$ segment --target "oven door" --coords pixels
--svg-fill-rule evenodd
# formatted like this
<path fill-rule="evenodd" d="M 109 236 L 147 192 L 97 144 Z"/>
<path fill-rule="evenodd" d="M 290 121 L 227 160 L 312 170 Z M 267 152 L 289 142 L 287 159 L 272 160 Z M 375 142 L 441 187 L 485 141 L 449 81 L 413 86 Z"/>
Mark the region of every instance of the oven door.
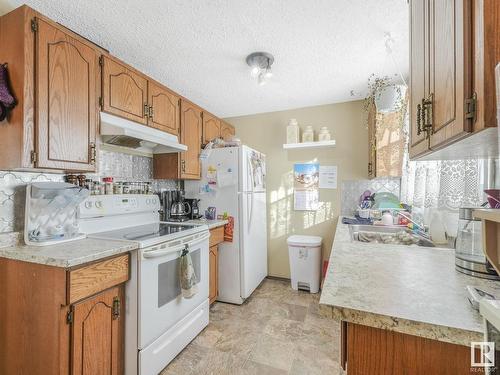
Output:
<path fill-rule="evenodd" d="M 209 269 L 209 232 L 205 231 L 140 250 L 139 259 L 138 287 L 139 295 L 138 339 L 139 349 L 144 348 L 201 304 L 208 299 L 209 291 L 208 273 Z M 197 285 L 198 293 L 189 299 L 184 298 L 181 293 L 179 272 L 181 252 L 188 245 L 190 254 L 198 281 Z"/>

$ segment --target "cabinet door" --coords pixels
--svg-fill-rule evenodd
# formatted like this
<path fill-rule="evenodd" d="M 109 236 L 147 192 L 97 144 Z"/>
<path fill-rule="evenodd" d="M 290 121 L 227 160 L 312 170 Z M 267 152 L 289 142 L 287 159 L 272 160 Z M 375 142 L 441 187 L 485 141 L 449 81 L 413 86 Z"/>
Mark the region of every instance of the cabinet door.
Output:
<path fill-rule="evenodd" d="M 221 122 L 218 118 L 204 111 L 203 116 L 203 137 L 202 144 L 208 144 L 212 140 L 221 136 Z"/>
<path fill-rule="evenodd" d="M 146 125 L 148 121 L 147 112 L 147 92 L 148 82 L 143 76 L 110 58 L 103 56 L 102 77 L 102 91 L 103 111 Z"/>
<path fill-rule="evenodd" d="M 410 93 L 409 104 L 410 126 L 410 142 L 409 149 L 410 157 L 419 156 L 429 151 L 429 140 L 425 131 L 419 131 L 419 122 L 421 129 L 422 123 L 421 110 L 418 109 L 421 105 L 424 98 L 428 97 L 429 93 L 428 88 L 428 71 L 429 59 L 427 45 L 426 41 L 428 37 L 428 27 L 427 16 L 429 0 L 412 0 L 410 6 L 410 74 Z"/>
<path fill-rule="evenodd" d="M 114 375 L 123 374 L 123 358 L 124 322 L 123 316 L 124 308 L 123 302 L 124 286 L 119 286 L 107 290 L 72 306 L 73 315 L 72 332 L 72 374 L 76 375 L 85 374 Z"/>
<path fill-rule="evenodd" d="M 201 146 L 202 118 L 200 108 L 186 101 L 181 101 L 181 143 L 187 146 L 188 150 L 184 152 L 181 152 L 180 163 L 180 179 L 200 179 L 200 162 L 199 157 Z"/>
<path fill-rule="evenodd" d="M 35 167 L 67 170 L 90 171 L 95 171 L 95 154 L 96 128 L 98 112 L 97 86 L 98 72 L 98 54 L 93 48 L 71 37 L 61 29 L 55 27 L 40 19 L 37 19 L 38 27 L 36 38 L 36 89 L 37 97 L 36 116 L 37 136 L 36 140 L 38 159 Z"/>
<path fill-rule="evenodd" d="M 464 101 L 471 96 L 471 5 L 469 0 L 430 0 L 429 17 L 429 51 L 430 99 L 432 103 L 431 111 L 432 125 L 432 132 L 429 147 L 434 148 L 442 146 L 465 135 L 471 131 L 471 120 L 466 118 Z"/>
<path fill-rule="evenodd" d="M 214 302 L 218 295 L 218 249 L 217 245 L 210 247 L 209 258 L 209 298 L 210 304 Z"/>
<path fill-rule="evenodd" d="M 225 139 L 223 140 L 229 141 L 235 134 L 235 128 L 231 125 L 225 122 L 222 122 L 221 129 L 221 138 Z"/>
<path fill-rule="evenodd" d="M 157 129 L 176 135 L 179 133 L 180 115 L 180 98 L 176 95 L 159 85 L 149 80 L 148 84 L 150 112 L 150 120 L 149 125 Z"/>

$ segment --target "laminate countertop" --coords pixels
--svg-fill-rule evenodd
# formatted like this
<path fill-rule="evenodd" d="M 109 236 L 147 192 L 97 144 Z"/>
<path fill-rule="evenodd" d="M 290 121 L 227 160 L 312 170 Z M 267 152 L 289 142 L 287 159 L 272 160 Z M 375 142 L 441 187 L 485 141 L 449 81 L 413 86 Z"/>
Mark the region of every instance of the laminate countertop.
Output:
<path fill-rule="evenodd" d="M 228 220 L 222 220 L 224 219 L 218 220 L 198 219 L 194 219 L 196 220 L 190 220 L 186 222 L 189 223 L 200 225 L 207 225 L 209 229 L 212 229 L 223 226 L 229 222 Z"/>
<path fill-rule="evenodd" d="M 411 246 L 365 243 L 351 241 L 348 225 L 342 224 L 340 217 L 333 244 L 329 264 L 320 299 L 320 309 L 322 314 L 334 319 L 462 345 L 469 346 L 471 341 L 483 341 L 483 322 L 480 314 L 472 308 L 468 300 L 466 286 L 470 284 L 500 297 L 500 283 L 481 279 L 465 275 L 455 270 L 454 249 L 430 248 Z"/>
<path fill-rule="evenodd" d="M 16 236 L 12 236 L 11 243 L 5 247 L 0 246 L 0 257 L 4 258 L 65 268 L 69 268 L 112 256 L 117 255 L 138 249 L 137 244 L 126 241 L 96 239 L 88 238 L 54 245 L 42 246 L 33 246 L 25 245 L 20 234 L 16 233 Z M 229 222 L 226 220 L 192 220 L 187 223 L 207 225 L 209 229 L 211 229 L 222 226 Z M 2 238 L 3 242 L 11 239 Z"/>
<path fill-rule="evenodd" d="M 21 244 L 8 247 L 0 248 L 0 257 L 4 258 L 65 268 L 69 268 L 101 259 L 135 250 L 138 248 L 137 244 L 126 241 L 111 240 L 93 239 L 88 238 L 54 245 L 40 246 L 32 246 Z"/>

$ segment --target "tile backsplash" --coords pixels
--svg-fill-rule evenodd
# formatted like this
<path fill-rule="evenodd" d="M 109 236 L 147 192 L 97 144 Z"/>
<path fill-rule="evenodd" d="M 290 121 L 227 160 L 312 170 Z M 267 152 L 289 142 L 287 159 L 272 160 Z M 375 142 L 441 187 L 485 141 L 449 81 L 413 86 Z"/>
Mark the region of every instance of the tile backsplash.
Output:
<path fill-rule="evenodd" d="M 15 232 L 22 231 L 24 226 L 25 191 L 27 183 L 42 181 L 63 181 L 64 174 L 54 173 L 20 172 L 0 171 L 0 233 Z M 154 180 L 152 177 L 152 159 L 147 157 L 113 152 L 101 150 L 99 153 L 99 173 L 96 175 L 87 175 L 91 178 L 107 176 L 113 176 L 116 180 L 127 181 L 151 181 L 154 190 L 158 191 L 162 189 L 171 190 L 176 189 L 178 183 L 174 180 Z"/>
<path fill-rule="evenodd" d="M 398 197 L 400 197 L 401 185 L 401 179 L 398 177 L 390 177 L 388 178 L 378 178 L 370 180 L 350 180 L 342 182 L 341 201 L 341 214 L 351 216 L 359 203 L 359 197 L 364 191 L 369 190 L 373 193 L 384 192 L 388 192 L 392 193 Z"/>

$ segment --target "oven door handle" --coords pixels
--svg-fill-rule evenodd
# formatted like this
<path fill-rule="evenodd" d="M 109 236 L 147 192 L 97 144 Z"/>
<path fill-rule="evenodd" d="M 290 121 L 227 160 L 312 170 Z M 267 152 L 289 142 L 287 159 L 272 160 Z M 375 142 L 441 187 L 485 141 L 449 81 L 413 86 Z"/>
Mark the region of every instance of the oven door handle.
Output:
<path fill-rule="evenodd" d="M 195 239 L 194 240 L 189 242 L 182 245 L 177 246 L 173 248 L 159 249 L 160 250 L 148 251 L 143 253 L 143 257 L 147 259 L 160 257 L 163 256 L 173 253 L 181 251 L 188 245 L 190 247 L 206 240 L 210 238 L 210 233 L 208 233 L 203 236 Z"/>

